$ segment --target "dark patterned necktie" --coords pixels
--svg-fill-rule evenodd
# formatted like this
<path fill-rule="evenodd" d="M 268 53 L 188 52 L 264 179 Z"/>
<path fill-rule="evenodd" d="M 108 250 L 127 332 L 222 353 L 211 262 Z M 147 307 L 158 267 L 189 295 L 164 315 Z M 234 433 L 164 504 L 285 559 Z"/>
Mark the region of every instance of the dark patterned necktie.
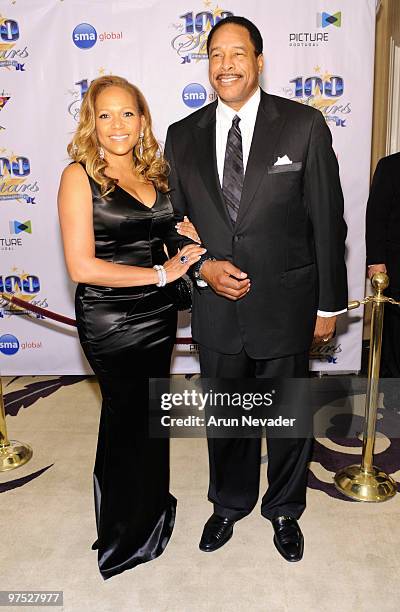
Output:
<path fill-rule="evenodd" d="M 232 121 L 232 125 L 228 133 L 223 173 L 223 181 L 222 190 L 229 215 L 234 225 L 238 214 L 243 184 L 244 176 L 243 160 L 241 132 L 239 126 L 240 118 L 236 114 Z"/>

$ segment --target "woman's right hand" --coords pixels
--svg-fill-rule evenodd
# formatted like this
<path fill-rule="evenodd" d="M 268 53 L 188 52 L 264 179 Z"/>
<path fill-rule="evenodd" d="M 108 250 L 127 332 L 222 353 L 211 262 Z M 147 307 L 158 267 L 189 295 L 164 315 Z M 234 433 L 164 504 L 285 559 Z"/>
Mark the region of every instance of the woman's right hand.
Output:
<path fill-rule="evenodd" d="M 167 275 L 167 284 L 179 278 L 185 274 L 192 265 L 199 261 L 200 257 L 206 252 L 206 249 L 196 244 L 192 244 L 184 246 L 177 255 L 166 261 L 163 265 Z M 187 257 L 188 261 L 183 264 L 180 257 Z"/>

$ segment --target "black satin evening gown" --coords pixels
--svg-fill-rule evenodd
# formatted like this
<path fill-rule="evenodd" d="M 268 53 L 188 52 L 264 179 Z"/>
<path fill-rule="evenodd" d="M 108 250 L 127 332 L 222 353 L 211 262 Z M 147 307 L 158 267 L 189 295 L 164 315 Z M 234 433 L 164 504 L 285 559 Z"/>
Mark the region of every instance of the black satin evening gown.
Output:
<path fill-rule="evenodd" d="M 148 434 L 148 377 L 169 377 L 171 355 L 176 333 L 177 311 L 164 292 L 153 285 L 137 287 L 117 288 L 78 284 L 75 301 L 77 326 L 82 347 L 89 362 L 98 379 L 103 399 L 94 472 L 95 507 L 98 536 L 98 560 L 100 572 L 105 579 L 159 556 L 166 547 L 172 532 L 175 518 L 176 500 L 169 492 L 169 440 L 151 438 Z M 114 263 L 151 268 L 154 264 L 163 264 L 167 258 L 163 247 L 173 232 L 173 210 L 167 195 L 157 191 L 155 205 L 150 209 L 118 186 L 107 198 L 102 197 L 98 185 L 89 177 L 93 198 L 93 215 L 96 257 Z"/>

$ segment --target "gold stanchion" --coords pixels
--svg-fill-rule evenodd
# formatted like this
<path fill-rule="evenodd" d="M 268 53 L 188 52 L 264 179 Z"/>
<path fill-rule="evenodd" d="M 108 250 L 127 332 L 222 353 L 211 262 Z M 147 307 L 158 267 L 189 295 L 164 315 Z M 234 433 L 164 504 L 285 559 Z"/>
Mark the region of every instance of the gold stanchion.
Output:
<path fill-rule="evenodd" d="M 0 378 L 0 472 L 13 469 L 23 465 L 32 457 L 32 448 L 27 444 L 8 439 L 5 417 L 4 401 L 2 391 L 1 376 Z M 21 299 L 17 298 L 12 294 L 0 293 L 0 305 L 7 304 L 11 304 L 12 309 L 20 311 L 29 311 L 53 320 L 72 326 L 76 326 L 76 321 L 35 305 L 33 305 Z"/>
<path fill-rule="evenodd" d="M 0 472 L 2 472 L 16 468 L 28 462 L 31 457 L 33 452 L 31 447 L 27 444 L 13 440 L 9 441 L 7 434 L 4 403 L 2 389 L 1 376 L 0 379 Z"/>
<path fill-rule="evenodd" d="M 372 279 L 372 285 L 375 291 L 374 296 L 370 296 L 360 301 L 349 302 L 349 309 L 357 308 L 362 303 L 373 302 L 372 310 L 370 347 L 368 371 L 368 381 L 365 405 L 365 423 L 364 427 L 361 465 L 352 465 L 338 471 L 333 479 L 337 489 L 346 496 L 358 501 L 375 502 L 385 501 L 393 497 L 398 489 L 394 480 L 384 472 L 373 465 L 373 456 L 376 428 L 378 391 L 384 309 L 385 302 L 399 304 L 394 299 L 383 296 L 383 292 L 389 284 L 389 277 L 383 273 L 376 273 Z"/>

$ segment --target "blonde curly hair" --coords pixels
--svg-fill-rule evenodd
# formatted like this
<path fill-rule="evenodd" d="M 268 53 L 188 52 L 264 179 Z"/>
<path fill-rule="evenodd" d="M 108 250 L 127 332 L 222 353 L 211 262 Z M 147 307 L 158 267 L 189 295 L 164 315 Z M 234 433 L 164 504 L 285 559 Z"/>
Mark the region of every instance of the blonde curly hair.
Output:
<path fill-rule="evenodd" d="M 118 181 L 105 175 L 106 161 L 99 156 L 99 146 L 95 125 L 95 103 L 100 92 L 109 87 L 114 86 L 120 87 L 131 93 L 136 101 L 139 112 L 145 119 L 145 126 L 143 132 L 143 139 L 139 139 L 133 150 L 133 166 L 136 172 L 146 180 L 152 182 L 159 191 L 168 192 L 168 165 L 162 153 L 159 145 L 153 134 L 151 116 L 146 100 L 140 90 L 123 77 L 110 75 L 101 77 L 93 80 L 82 101 L 78 126 L 72 140 L 67 147 L 68 154 L 73 161 L 83 163 L 89 176 L 100 185 L 102 195 L 107 197 L 114 189 Z"/>

